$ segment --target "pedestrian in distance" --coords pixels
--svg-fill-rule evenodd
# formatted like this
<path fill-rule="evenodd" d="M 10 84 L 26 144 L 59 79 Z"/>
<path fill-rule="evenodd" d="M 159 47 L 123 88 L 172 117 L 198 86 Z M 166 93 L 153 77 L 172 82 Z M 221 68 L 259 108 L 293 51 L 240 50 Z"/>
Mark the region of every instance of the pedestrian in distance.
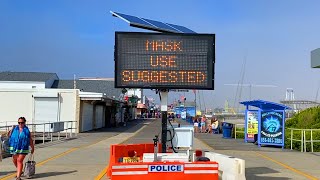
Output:
<path fill-rule="evenodd" d="M 27 126 L 26 125 L 26 120 L 23 116 L 18 119 L 18 126 L 13 126 L 11 130 L 9 131 L 8 135 L 10 139 L 9 142 L 10 146 L 9 147 L 10 154 L 12 155 L 13 162 L 16 168 L 17 172 L 16 176 L 16 180 L 20 180 L 21 178 L 23 166 L 23 162 L 25 158 L 26 155 L 30 152 L 29 147 L 30 145 L 31 147 L 31 154 L 35 153 L 34 152 L 34 145 L 32 137 L 30 132 Z"/>
<path fill-rule="evenodd" d="M 175 117 L 174 113 L 171 113 L 171 121 L 174 122 L 175 121 Z"/>
<path fill-rule="evenodd" d="M 216 131 L 219 126 L 219 122 L 218 122 L 217 118 L 213 117 L 211 119 L 211 123 L 209 124 L 207 129 L 206 132 L 207 133 L 212 133 L 213 129 L 214 130 Z"/>
<path fill-rule="evenodd" d="M 197 132 L 200 133 L 201 133 L 201 116 L 199 116 L 197 117 L 198 127 Z"/>
<path fill-rule="evenodd" d="M 201 119 L 201 132 L 204 133 L 205 133 L 206 129 L 206 117 L 204 114 Z"/>
<path fill-rule="evenodd" d="M 197 116 L 193 118 L 194 126 L 194 132 L 197 133 L 198 133 L 199 129 L 198 131 L 198 125 L 199 125 L 198 121 L 198 117 Z"/>

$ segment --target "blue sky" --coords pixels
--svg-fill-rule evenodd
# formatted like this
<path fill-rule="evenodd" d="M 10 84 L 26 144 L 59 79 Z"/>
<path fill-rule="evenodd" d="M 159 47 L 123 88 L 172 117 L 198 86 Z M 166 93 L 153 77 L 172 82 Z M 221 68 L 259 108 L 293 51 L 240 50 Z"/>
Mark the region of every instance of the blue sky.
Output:
<path fill-rule="evenodd" d="M 249 83 L 261 85 L 275 85 L 277 88 L 252 88 L 252 99 L 263 99 L 277 102 L 285 97 L 286 88 L 293 88 L 297 99 L 315 100 L 317 90 L 320 83 L 320 69 L 310 69 L 310 51 L 320 47 L 320 26 L 319 22 L 320 12 L 320 0 L 304 0 L 261 0 L 257 1 L 251 0 L 172 1 L 126 1 L 107 0 L 101 1 L 58 0 L 54 1 L 42 0 L 17 1 L 13 0 L 1 0 L 0 5 L 0 71 L 29 71 L 56 72 L 61 79 L 72 79 L 74 73 L 78 77 L 114 77 L 113 57 L 114 31 L 142 31 L 135 28 L 129 27 L 127 23 L 110 15 L 110 10 L 181 25 L 185 26 L 199 33 L 216 33 L 216 58 L 215 91 L 203 91 L 203 95 L 207 105 L 201 99 L 202 107 L 212 107 L 223 106 L 225 99 L 232 105 L 235 98 L 236 87 L 223 85 L 229 83 L 237 83 L 240 79 L 241 67 L 246 56 L 246 65 L 244 83 Z M 249 100 L 249 88 L 244 87 L 242 91 L 242 100 Z M 179 98 L 179 93 L 173 93 L 170 99 Z M 193 99 L 192 93 L 187 93 L 187 99 Z"/>

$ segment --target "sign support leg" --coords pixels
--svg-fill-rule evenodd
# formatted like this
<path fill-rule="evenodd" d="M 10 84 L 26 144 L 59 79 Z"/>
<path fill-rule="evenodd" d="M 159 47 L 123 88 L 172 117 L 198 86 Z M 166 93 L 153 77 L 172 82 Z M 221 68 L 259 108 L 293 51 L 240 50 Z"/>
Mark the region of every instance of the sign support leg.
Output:
<path fill-rule="evenodd" d="M 168 98 L 168 90 L 163 90 L 159 93 L 161 93 L 161 107 L 162 123 L 162 134 L 161 138 L 162 148 L 162 153 L 166 153 L 166 149 L 167 135 L 167 114 Z"/>

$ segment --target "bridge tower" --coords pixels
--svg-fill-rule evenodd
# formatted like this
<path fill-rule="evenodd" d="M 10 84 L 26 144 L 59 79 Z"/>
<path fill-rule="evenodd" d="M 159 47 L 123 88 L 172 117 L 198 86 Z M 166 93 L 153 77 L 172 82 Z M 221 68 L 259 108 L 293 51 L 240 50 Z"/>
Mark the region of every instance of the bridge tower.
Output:
<path fill-rule="evenodd" d="M 294 92 L 293 88 L 287 88 L 286 91 L 286 96 L 285 100 L 287 101 L 291 101 L 295 100 L 294 93 Z"/>

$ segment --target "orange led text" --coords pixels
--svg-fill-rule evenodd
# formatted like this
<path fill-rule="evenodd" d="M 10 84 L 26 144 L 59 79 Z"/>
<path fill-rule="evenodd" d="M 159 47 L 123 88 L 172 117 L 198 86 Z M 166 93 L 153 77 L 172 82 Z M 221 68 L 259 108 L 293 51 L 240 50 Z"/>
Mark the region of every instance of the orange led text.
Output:
<path fill-rule="evenodd" d="M 121 72 L 122 76 L 122 81 L 127 82 L 134 82 L 165 83 L 174 83 L 178 82 L 193 83 L 202 83 L 206 80 L 206 76 L 207 75 L 202 72 L 198 71 L 160 71 L 140 70 L 125 70 Z"/>
<path fill-rule="evenodd" d="M 182 51 L 181 42 L 179 41 L 160 40 L 159 40 L 147 40 L 145 46 L 146 44 L 146 50 L 149 51 L 166 51 L 171 52 L 178 51 L 178 52 Z"/>

